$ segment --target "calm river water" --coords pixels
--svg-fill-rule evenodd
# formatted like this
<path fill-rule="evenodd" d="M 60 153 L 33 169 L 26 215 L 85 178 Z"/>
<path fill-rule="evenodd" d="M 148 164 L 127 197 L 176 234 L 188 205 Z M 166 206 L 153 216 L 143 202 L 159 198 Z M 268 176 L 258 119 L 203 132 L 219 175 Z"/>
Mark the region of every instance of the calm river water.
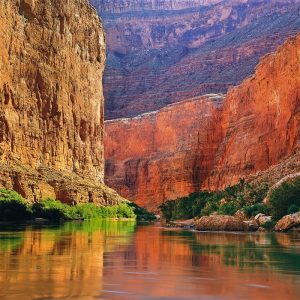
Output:
<path fill-rule="evenodd" d="M 300 299 L 300 235 L 270 234 L 203 233 L 164 229 L 154 225 L 148 226 L 137 226 L 134 222 L 116 221 L 71 222 L 59 225 L 42 225 L 18 226 L 0 225 L 0 299 L 122 299 L 126 300 L 143 299 L 168 299 L 172 300 L 183 299 L 268 299 L 275 300 Z"/>

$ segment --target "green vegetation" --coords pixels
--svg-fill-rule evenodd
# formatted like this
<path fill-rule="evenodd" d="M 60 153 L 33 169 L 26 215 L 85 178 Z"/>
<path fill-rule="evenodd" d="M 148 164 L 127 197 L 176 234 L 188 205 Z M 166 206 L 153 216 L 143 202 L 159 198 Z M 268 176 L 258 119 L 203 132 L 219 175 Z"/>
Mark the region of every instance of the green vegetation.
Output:
<path fill-rule="evenodd" d="M 254 186 L 247 184 L 244 180 L 240 180 L 240 183 L 234 186 L 229 187 L 222 191 L 210 192 L 204 192 L 194 193 L 187 197 L 177 199 L 168 201 L 161 205 L 160 208 L 165 218 L 169 221 L 179 219 L 188 219 L 200 216 L 209 215 L 215 212 L 225 215 L 234 215 L 238 210 L 243 209 L 249 217 L 261 212 L 266 214 L 270 211 L 262 202 L 268 191 L 268 185 Z"/>
<path fill-rule="evenodd" d="M 106 218 L 126 219 L 149 220 L 154 220 L 155 216 L 144 209 L 130 202 L 125 202 L 112 206 L 98 206 L 92 203 L 82 204 L 71 206 L 60 202 L 60 201 L 52 199 L 46 199 L 32 205 L 28 204 L 24 198 L 16 192 L 7 190 L 0 190 L 0 221 L 22 221 L 37 218 L 42 218 L 50 220 L 83 220 L 99 218 L 105 219 Z"/>
<path fill-rule="evenodd" d="M 32 211 L 31 209 L 23 197 L 14 191 L 12 191 L 1 189 L 0 192 L 0 220 L 24 220 L 32 217 Z"/>
<path fill-rule="evenodd" d="M 128 202 L 128 206 L 133 210 L 135 215 L 137 219 L 137 221 L 155 221 L 156 219 L 156 218 L 155 214 L 152 213 L 146 210 L 146 209 L 139 206 L 134 203 L 130 202 L 129 204 Z"/>
<path fill-rule="evenodd" d="M 297 206 L 299 209 L 300 203 L 300 177 L 299 177 L 292 180 L 285 182 L 280 186 L 273 191 L 270 200 L 271 212 L 275 219 L 279 219 L 288 213 L 292 213 L 297 212 Z"/>
<path fill-rule="evenodd" d="M 234 215 L 237 211 L 242 209 L 250 219 L 259 213 L 272 216 L 274 220 L 278 220 L 285 215 L 294 213 L 300 211 L 300 177 L 284 183 L 273 191 L 270 197 L 270 203 L 267 205 L 262 202 L 267 195 L 269 190 L 268 185 L 264 184 L 254 186 L 242 180 L 237 185 L 229 187 L 222 191 L 210 192 L 204 192 L 194 193 L 187 197 L 177 199 L 168 201 L 161 205 L 160 208 L 164 216 L 167 221 L 182 219 L 189 219 L 195 217 L 209 215 L 215 212 L 225 215 Z M 266 228 L 275 224 L 267 223 Z"/>
<path fill-rule="evenodd" d="M 244 210 L 248 217 L 255 217 L 257 214 L 262 213 L 266 215 L 270 215 L 270 207 L 267 205 L 263 203 L 257 203 L 252 205 L 243 207 Z"/>

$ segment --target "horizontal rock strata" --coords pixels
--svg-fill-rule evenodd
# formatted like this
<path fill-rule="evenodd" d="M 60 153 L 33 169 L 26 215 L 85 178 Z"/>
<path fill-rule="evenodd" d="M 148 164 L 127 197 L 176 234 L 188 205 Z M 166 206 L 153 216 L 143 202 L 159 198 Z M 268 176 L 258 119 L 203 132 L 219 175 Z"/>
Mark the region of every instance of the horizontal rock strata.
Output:
<path fill-rule="evenodd" d="M 104 168 L 103 147 L 103 91 L 101 83 L 105 62 L 105 46 L 103 29 L 96 12 L 86 0 L 51 0 L 47 1 L 37 0 L 12 0 L 8 1 L 0 1 L 0 179 L 0 187 L 13 188 L 31 201 L 37 200 L 42 197 L 51 196 L 66 202 L 85 202 L 92 201 L 101 203 L 112 202 L 115 193 L 103 185 Z"/>
<path fill-rule="evenodd" d="M 130 119 L 122 119 L 105 122 L 107 134 L 105 140 L 107 165 L 106 180 L 109 184 L 123 195 L 153 210 L 166 199 L 174 199 L 203 189 L 216 190 L 235 184 L 243 177 L 258 182 L 260 177 L 272 184 L 289 174 L 300 172 L 299 155 L 300 131 L 300 35 L 290 39 L 273 54 L 267 56 L 261 60 L 254 75 L 246 79 L 241 85 L 231 89 L 223 101 L 218 101 L 215 96 L 202 97 L 169 106 L 157 112 Z"/>

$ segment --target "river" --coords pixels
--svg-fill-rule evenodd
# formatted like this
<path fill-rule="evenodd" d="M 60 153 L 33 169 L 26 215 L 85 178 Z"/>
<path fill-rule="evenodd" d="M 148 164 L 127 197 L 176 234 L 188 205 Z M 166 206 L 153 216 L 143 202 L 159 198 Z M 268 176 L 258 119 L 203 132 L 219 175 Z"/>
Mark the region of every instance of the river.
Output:
<path fill-rule="evenodd" d="M 256 299 L 287 300 L 300 299 L 300 234 L 252 233 L 223 233 L 193 232 L 162 228 L 158 225 L 137 225 L 132 221 L 113 221 L 96 220 L 83 222 L 69 222 L 55 225 L 43 224 L 17 225 L 0 225 L 0 299 L 122 299 L 126 300 L 141 299 L 149 300 L 160 299 L 168 300 L 191 299 L 217 300 L 224 299 Z"/>

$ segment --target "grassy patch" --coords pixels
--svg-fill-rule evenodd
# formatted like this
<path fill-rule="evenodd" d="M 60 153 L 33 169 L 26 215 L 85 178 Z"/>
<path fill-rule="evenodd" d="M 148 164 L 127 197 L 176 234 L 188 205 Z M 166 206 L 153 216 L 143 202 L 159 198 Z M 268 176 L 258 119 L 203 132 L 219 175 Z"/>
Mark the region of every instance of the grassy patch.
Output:
<path fill-rule="evenodd" d="M 110 206 L 98 206 L 92 203 L 82 204 L 71 206 L 63 203 L 57 200 L 48 198 L 32 205 L 28 204 L 24 198 L 16 192 L 7 190 L 0 190 L 0 221 L 19 221 L 37 218 L 42 218 L 50 220 L 83 220 L 99 218 L 102 219 L 108 218 L 125 219 L 154 220 L 155 216 L 144 209 L 132 203 L 128 202 L 119 203 L 118 205 Z"/>

